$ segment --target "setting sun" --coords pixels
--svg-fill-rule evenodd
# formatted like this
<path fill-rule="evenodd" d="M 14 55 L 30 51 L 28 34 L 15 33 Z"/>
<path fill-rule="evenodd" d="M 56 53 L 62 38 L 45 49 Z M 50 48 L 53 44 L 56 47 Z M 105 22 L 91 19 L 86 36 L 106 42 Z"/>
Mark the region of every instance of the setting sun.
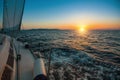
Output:
<path fill-rule="evenodd" d="M 80 33 L 81 32 L 85 32 L 86 30 L 86 26 L 88 25 L 80 25 L 78 26 L 79 28 Z"/>
<path fill-rule="evenodd" d="M 86 30 L 84 28 L 80 28 L 81 33 L 82 32 Z"/>

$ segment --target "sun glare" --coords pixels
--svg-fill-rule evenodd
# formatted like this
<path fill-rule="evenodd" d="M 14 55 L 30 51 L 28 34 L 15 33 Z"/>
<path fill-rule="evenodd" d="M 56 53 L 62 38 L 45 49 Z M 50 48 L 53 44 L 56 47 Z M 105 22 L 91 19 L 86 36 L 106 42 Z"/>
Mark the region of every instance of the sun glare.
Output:
<path fill-rule="evenodd" d="M 84 28 L 80 28 L 80 31 L 83 32 L 86 30 Z"/>
<path fill-rule="evenodd" d="M 79 31 L 81 32 L 85 32 L 86 30 L 86 25 L 79 25 Z"/>

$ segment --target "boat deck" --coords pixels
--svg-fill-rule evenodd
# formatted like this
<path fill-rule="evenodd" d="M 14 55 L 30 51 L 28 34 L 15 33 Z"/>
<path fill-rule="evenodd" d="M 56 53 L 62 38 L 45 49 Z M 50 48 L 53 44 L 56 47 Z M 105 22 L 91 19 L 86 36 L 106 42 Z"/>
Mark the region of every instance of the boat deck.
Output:
<path fill-rule="evenodd" d="M 15 44 L 15 47 L 16 45 L 17 49 L 19 49 L 18 53 L 16 53 L 21 55 L 21 60 L 18 61 L 18 76 L 19 80 L 33 80 L 33 72 L 34 62 L 34 58 L 30 51 L 27 49 L 25 49 L 23 44 L 19 42 L 15 41 L 14 40 Z"/>

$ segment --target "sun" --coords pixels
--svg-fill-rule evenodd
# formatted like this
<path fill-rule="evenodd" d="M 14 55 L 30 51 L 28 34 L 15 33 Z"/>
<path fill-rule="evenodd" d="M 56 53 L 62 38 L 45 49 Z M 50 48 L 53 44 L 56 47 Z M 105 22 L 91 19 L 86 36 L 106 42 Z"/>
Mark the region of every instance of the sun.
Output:
<path fill-rule="evenodd" d="M 79 31 L 81 32 L 85 32 L 86 30 L 86 26 L 88 25 L 79 25 Z"/>
<path fill-rule="evenodd" d="M 86 30 L 84 28 L 80 28 L 80 31 L 83 32 Z"/>

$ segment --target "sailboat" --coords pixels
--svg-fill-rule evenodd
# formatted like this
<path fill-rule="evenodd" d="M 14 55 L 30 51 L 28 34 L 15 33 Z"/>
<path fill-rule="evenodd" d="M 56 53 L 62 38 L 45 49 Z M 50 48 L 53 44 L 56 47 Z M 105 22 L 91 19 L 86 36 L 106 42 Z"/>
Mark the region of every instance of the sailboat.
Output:
<path fill-rule="evenodd" d="M 21 29 L 22 20 L 23 16 L 25 3 L 25 0 L 4 0 L 3 11 L 3 22 L 2 33 L 0 33 L 0 80 L 47 80 L 46 68 L 45 67 L 43 59 L 41 57 L 37 58 L 36 59 L 35 54 L 31 53 L 31 51 L 27 48 L 24 46 L 26 45 L 18 41 L 14 38 L 12 37 L 19 32 Z M 39 54 L 38 52 L 37 56 Z"/>

